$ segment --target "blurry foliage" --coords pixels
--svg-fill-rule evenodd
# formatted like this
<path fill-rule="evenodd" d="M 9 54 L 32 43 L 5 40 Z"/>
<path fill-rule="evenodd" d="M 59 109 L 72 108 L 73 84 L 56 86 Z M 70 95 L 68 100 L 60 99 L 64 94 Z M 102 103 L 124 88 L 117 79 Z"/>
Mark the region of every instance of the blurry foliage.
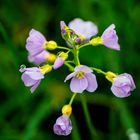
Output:
<path fill-rule="evenodd" d="M 0 86 L 0 140 L 46 140 L 59 139 L 63 140 L 68 139 L 76 140 L 87 139 L 103 139 L 118 140 L 132 139 L 131 133 L 127 133 L 128 129 L 132 128 L 137 134 L 140 130 L 139 111 L 140 104 L 139 102 L 140 94 L 140 81 L 139 83 L 140 75 L 139 71 L 140 69 L 140 47 L 139 43 L 140 31 L 140 1 L 136 0 L 124 0 L 120 2 L 115 0 L 63 0 L 41 0 L 43 1 L 37 0 L 1 0 L 0 5 Z M 111 70 L 117 73 L 122 73 L 126 72 L 133 75 L 137 88 L 132 94 L 131 96 L 125 99 L 116 99 L 110 90 L 110 83 L 106 82 L 102 75 L 97 75 L 99 87 L 96 93 L 91 94 L 85 93 L 81 96 L 86 100 L 87 104 L 81 104 L 80 101 L 82 101 L 78 95 L 73 105 L 72 123 L 74 127 L 71 135 L 67 137 L 59 137 L 53 134 L 52 127 L 57 117 L 61 115 L 61 107 L 67 102 L 71 95 L 68 85 L 64 84 L 63 81 L 65 77 L 68 73 L 66 67 L 48 74 L 34 94 L 30 94 L 30 91 L 23 84 L 20 78 L 20 74 L 18 70 L 21 64 L 25 64 L 28 66 L 34 66 L 27 61 L 27 52 L 25 48 L 26 39 L 31 28 L 34 28 L 40 31 L 46 36 L 47 40 L 53 39 L 58 42 L 59 45 L 66 45 L 62 39 L 60 33 L 59 24 L 60 20 L 64 20 L 67 23 L 77 16 L 85 20 L 90 20 L 96 23 L 99 28 L 99 35 L 103 32 L 106 27 L 112 23 L 116 24 L 116 30 L 117 30 L 121 47 L 121 51 L 119 52 L 108 49 L 102 46 L 94 47 L 90 46 L 82 49 L 80 54 L 81 62 L 85 64 L 103 69 L 106 71 Z M 86 110 L 90 114 L 84 116 Z M 98 135 L 96 138 L 95 131 Z"/>

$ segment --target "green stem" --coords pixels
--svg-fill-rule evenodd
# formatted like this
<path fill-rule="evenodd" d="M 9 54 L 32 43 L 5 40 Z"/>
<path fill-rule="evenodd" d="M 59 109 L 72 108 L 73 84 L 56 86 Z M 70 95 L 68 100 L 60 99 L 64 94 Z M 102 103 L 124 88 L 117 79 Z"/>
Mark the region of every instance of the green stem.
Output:
<path fill-rule="evenodd" d="M 80 49 L 87 46 L 92 45 L 89 43 L 82 45 L 78 48 Z"/>
<path fill-rule="evenodd" d="M 97 68 L 91 67 L 91 69 L 96 71 L 97 73 L 101 73 L 105 75 L 106 75 L 106 72 L 102 71 L 102 70 Z"/>
<path fill-rule="evenodd" d="M 92 139 L 94 139 L 98 140 L 99 138 L 97 134 L 96 130 L 92 124 L 91 118 L 89 113 L 87 105 L 86 98 L 85 99 L 82 95 L 81 97 L 82 105 L 85 117 L 87 125 L 89 129 Z"/>
<path fill-rule="evenodd" d="M 59 46 L 55 49 L 61 49 L 71 51 L 70 49 L 66 47 Z"/>
<path fill-rule="evenodd" d="M 79 56 L 79 52 L 78 48 L 77 50 L 78 46 L 73 46 L 74 59 L 75 63 L 76 66 L 80 65 Z"/>
<path fill-rule="evenodd" d="M 65 61 L 65 62 L 74 64 L 74 62 L 72 61 Z"/>
<path fill-rule="evenodd" d="M 66 61 L 63 63 L 68 67 L 70 71 L 74 71 L 74 67 L 71 65 Z"/>
<path fill-rule="evenodd" d="M 76 119 L 74 115 L 72 115 L 71 120 L 72 118 L 73 129 L 74 127 L 72 134 L 71 135 L 71 139 L 74 140 L 81 140 L 81 138 L 78 126 Z"/>
<path fill-rule="evenodd" d="M 71 106 L 75 97 L 77 94 L 78 93 L 74 93 L 70 100 L 69 105 Z"/>

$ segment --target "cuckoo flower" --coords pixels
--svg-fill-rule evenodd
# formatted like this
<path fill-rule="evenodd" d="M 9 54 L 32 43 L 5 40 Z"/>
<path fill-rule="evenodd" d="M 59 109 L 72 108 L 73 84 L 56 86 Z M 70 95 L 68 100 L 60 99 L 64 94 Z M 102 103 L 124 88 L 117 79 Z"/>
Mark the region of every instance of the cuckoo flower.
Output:
<path fill-rule="evenodd" d="M 113 79 L 113 83 L 111 89 L 114 95 L 121 98 L 129 96 L 131 94 L 130 92 L 134 90 L 136 88 L 135 85 L 135 84 L 131 75 L 126 73 L 122 74 L 121 74 L 116 77 Z"/>
<path fill-rule="evenodd" d="M 21 68 L 20 71 L 21 72 L 23 73 L 21 78 L 25 85 L 25 86 L 30 87 L 32 88 L 30 89 L 32 93 L 33 93 L 40 83 L 41 79 L 45 78 L 44 77 L 44 75 L 45 74 L 41 73 L 40 69 L 36 67 L 31 67 L 33 68 Z"/>
<path fill-rule="evenodd" d="M 63 115 L 59 117 L 56 121 L 56 122 L 53 127 L 54 133 L 58 135 L 62 135 L 66 136 L 70 134 L 72 129 L 72 126 L 71 121 L 67 115 Z"/>
<path fill-rule="evenodd" d="M 29 32 L 29 36 L 26 41 L 26 49 L 28 50 L 29 54 L 28 58 L 30 62 L 33 62 L 38 65 L 46 61 L 47 56 L 49 53 L 49 52 L 45 50 L 44 46 L 47 41 L 46 40 L 44 36 L 38 31 L 34 29 L 33 29 Z"/>
<path fill-rule="evenodd" d="M 118 43 L 118 37 L 115 30 L 115 25 L 113 24 L 111 24 L 103 33 L 101 37 L 102 41 L 102 45 L 103 43 L 106 47 L 116 50 L 120 50 L 120 45 Z"/>
<path fill-rule="evenodd" d="M 96 76 L 91 72 L 93 72 L 89 67 L 82 65 L 78 66 L 74 69 L 74 72 L 70 74 L 66 77 L 65 82 L 70 79 L 72 78 L 70 85 L 70 87 L 71 91 L 77 93 L 81 93 L 85 90 L 89 91 L 90 92 L 94 92 L 97 88 L 98 84 L 97 86 Z"/>
<path fill-rule="evenodd" d="M 74 30 L 76 33 L 77 34 L 86 41 L 89 41 L 91 37 L 96 35 L 98 31 L 98 28 L 97 27 L 93 22 L 89 21 L 83 21 L 82 19 L 78 18 L 77 18 L 73 20 L 68 24 L 70 25 L 68 25 L 70 29 Z M 78 40 L 75 40 L 79 42 L 79 37 Z"/>

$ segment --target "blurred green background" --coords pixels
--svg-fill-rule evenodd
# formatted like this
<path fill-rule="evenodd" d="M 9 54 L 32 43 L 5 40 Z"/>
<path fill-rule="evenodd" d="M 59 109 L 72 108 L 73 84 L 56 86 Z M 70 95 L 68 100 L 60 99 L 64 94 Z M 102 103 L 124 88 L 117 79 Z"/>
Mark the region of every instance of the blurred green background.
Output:
<path fill-rule="evenodd" d="M 42 0 L 0 0 L 0 83 L 0 140 L 52 140 L 57 139 L 66 140 L 139 140 L 140 124 L 139 117 L 140 119 L 140 81 L 139 83 L 140 75 L 140 41 L 140 0 L 125 0 L 121 1 L 111 0 Z M 35 66 L 27 61 L 27 52 L 25 48 L 26 39 L 31 28 L 35 28 L 44 34 L 48 40 L 55 40 L 58 44 L 63 46 L 66 45 L 61 37 L 59 25 L 60 20 L 63 20 L 67 23 L 77 17 L 95 22 L 99 28 L 99 36 L 103 32 L 106 27 L 113 23 L 116 25 L 116 29 L 119 37 L 119 42 L 121 46 L 121 51 L 114 51 L 101 46 L 93 48 L 91 46 L 81 49 L 80 55 L 81 63 L 86 65 L 93 66 L 100 68 L 106 71 L 110 70 L 117 73 L 122 73 L 126 72 L 132 74 L 137 87 L 130 97 L 122 99 L 119 99 L 112 94 L 110 90 L 111 83 L 110 83 L 101 75 L 97 74 L 99 89 L 94 93 L 85 93 L 80 96 L 77 96 L 73 104 L 73 113 L 71 119 L 72 119 L 73 129 L 71 135 L 64 137 L 58 136 L 53 133 L 53 125 L 55 121 L 61 114 L 61 107 L 68 102 L 72 94 L 69 89 L 69 85 L 63 83 L 64 79 L 68 73 L 68 69 L 64 66 L 59 70 L 49 73 L 39 86 L 34 94 L 30 93 L 29 89 L 24 86 L 21 80 L 21 74 L 19 71 L 20 64 L 24 64 L 29 67 Z"/>

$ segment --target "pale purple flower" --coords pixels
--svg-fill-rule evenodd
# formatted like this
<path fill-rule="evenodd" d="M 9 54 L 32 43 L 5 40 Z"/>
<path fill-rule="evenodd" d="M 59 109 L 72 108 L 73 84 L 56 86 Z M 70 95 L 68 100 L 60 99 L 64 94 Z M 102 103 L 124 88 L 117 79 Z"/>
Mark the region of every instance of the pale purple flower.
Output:
<path fill-rule="evenodd" d="M 69 26 L 69 28 L 75 31 L 77 35 L 78 34 L 80 36 L 84 37 L 86 41 L 89 41 L 91 37 L 96 35 L 98 32 L 98 28 L 97 27 L 93 22 L 89 21 L 83 21 L 83 20 L 79 18 L 76 18 L 70 22 L 68 26 Z"/>
<path fill-rule="evenodd" d="M 57 57 L 57 58 L 54 63 L 53 67 L 55 70 L 61 67 L 64 63 L 64 59 L 61 57 Z"/>
<path fill-rule="evenodd" d="M 101 37 L 104 45 L 109 48 L 116 50 L 120 50 L 120 45 L 118 43 L 118 37 L 115 30 L 115 25 L 113 24 L 111 24 L 103 33 Z"/>
<path fill-rule="evenodd" d="M 70 87 L 71 91 L 77 93 L 81 93 L 85 90 L 89 91 L 90 92 L 94 92 L 97 88 L 98 84 L 97 86 L 96 76 L 91 72 L 93 72 L 89 67 L 82 65 L 78 66 L 74 69 L 74 72 L 70 74 L 66 77 L 65 82 L 70 79 L 72 78 L 70 85 Z"/>
<path fill-rule="evenodd" d="M 23 73 L 21 78 L 25 85 L 25 86 L 30 87 L 32 88 L 30 89 L 32 93 L 33 93 L 40 83 L 41 79 L 45 78 L 44 77 L 43 73 L 41 73 L 40 69 L 36 67 L 28 68 L 24 67 L 23 69 L 21 65 L 21 67 L 19 71 Z"/>
<path fill-rule="evenodd" d="M 136 87 L 132 77 L 130 74 L 125 73 L 120 75 L 119 75 L 115 78 L 113 79 L 113 83 L 111 89 L 114 95 L 121 98 L 126 97 L 127 97 L 131 94 L 130 92 L 134 90 Z"/>
<path fill-rule="evenodd" d="M 38 65 L 39 64 L 40 64 L 46 61 L 45 57 L 46 59 L 46 56 L 50 53 L 44 49 L 43 46 L 46 41 L 45 37 L 38 31 L 34 29 L 33 29 L 29 32 L 29 36 L 26 41 L 26 49 L 28 50 L 29 54 L 28 58 L 30 62 L 33 62 Z"/>
<path fill-rule="evenodd" d="M 62 135 L 66 136 L 70 134 L 72 129 L 72 126 L 71 121 L 68 116 L 64 115 L 60 116 L 56 121 L 56 122 L 53 127 L 54 133 L 58 135 Z"/>

